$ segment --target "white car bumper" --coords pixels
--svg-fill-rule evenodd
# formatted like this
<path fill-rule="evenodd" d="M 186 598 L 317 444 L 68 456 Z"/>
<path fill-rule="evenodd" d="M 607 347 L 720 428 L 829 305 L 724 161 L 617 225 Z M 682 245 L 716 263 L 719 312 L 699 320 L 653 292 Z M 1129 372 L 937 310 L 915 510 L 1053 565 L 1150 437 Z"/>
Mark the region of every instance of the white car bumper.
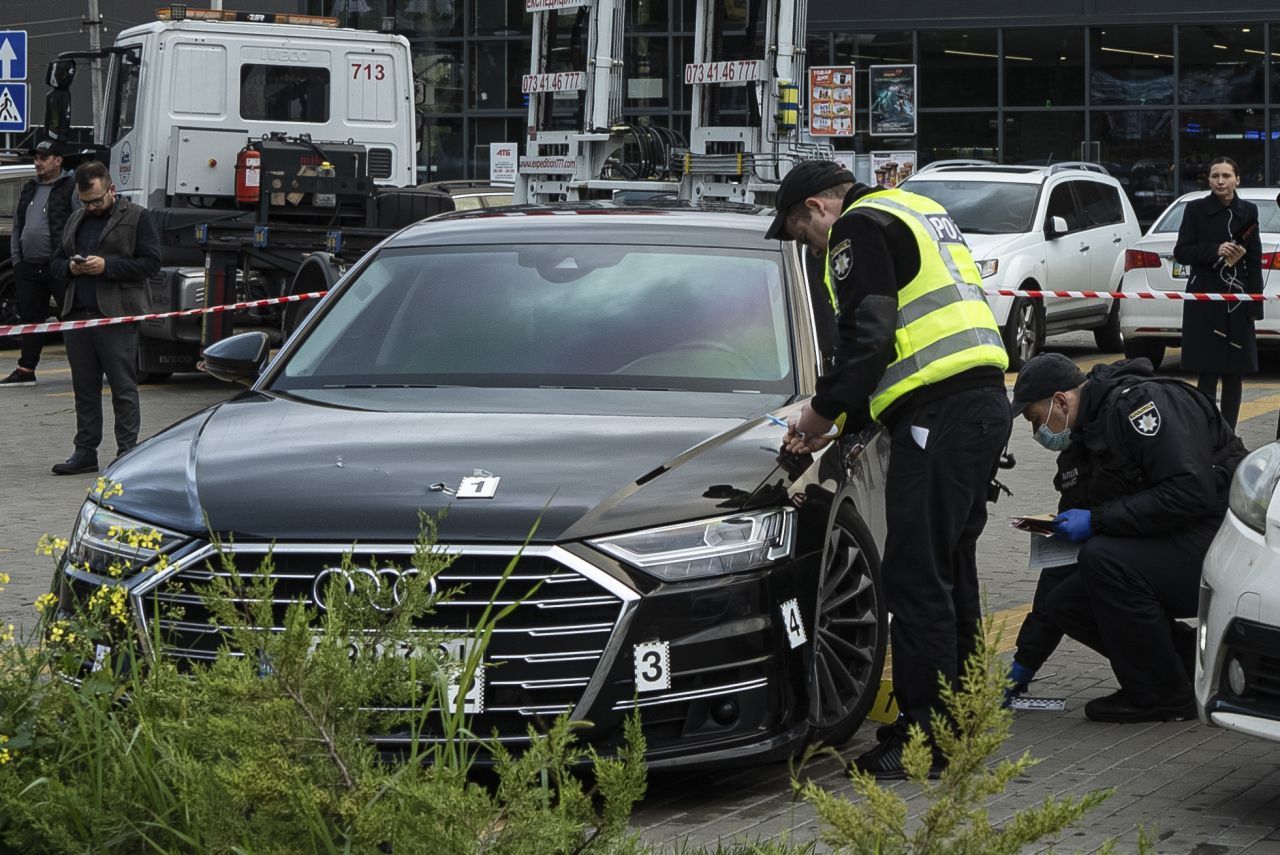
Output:
<path fill-rule="evenodd" d="M 1198 641 L 1195 692 L 1201 720 L 1207 723 L 1271 740 L 1280 741 L 1280 544 L 1268 545 L 1265 538 L 1228 513 L 1205 559 L 1200 595 Z M 1227 671 L 1235 669 L 1237 680 L 1243 675 L 1243 691 L 1233 690 Z"/>

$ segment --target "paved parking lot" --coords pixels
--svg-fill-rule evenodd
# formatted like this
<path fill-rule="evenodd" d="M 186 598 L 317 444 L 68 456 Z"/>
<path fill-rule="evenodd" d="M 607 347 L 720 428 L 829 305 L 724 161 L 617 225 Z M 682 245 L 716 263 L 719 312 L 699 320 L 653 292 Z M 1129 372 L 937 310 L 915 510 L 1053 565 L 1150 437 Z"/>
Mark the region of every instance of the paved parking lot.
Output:
<path fill-rule="evenodd" d="M 1116 787 L 1114 796 L 1091 814 L 1086 824 L 1053 842 L 1059 851 L 1095 851 L 1108 837 L 1119 836 L 1123 851 L 1135 851 L 1139 824 L 1155 834 L 1158 852 L 1200 855 L 1280 853 L 1280 746 L 1189 723 L 1110 725 L 1086 722 L 1082 710 L 1086 700 L 1114 691 L 1115 684 L 1103 659 L 1069 642 L 1050 661 L 1032 689 L 1036 695 L 1067 698 L 1066 712 L 1019 712 L 1005 757 L 1028 750 L 1043 761 L 992 804 L 996 823 L 1051 794 L 1078 794 L 1098 787 Z M 14 577 L 0 597 L 0 621 L 31 628 L 33 599 L 48 588 L 51 566 L 33 551 L 41 532 L 65 536 L 93 476 L 54 477 L 48 467 L 70 454 L 74 423 L 69 371 L 61 347 L 49 347 L 40 369 L 38 387 L 0 390 L 0 429 L 6 461 L 0 483 L 0 568 Z M 683 841 L 703 843 L 734 839 L 812 840 L 818 831 L 812 810 L 792 800 L 786 763 L 749 769 L 650 776 L 649 798 L 636 811 L 634 825 L 646 839 L 676 851 Z M 1054 456 L 1034 444 L 1024 422 L 1017 422 L 1011 444 L 1019 466 L 1004 478 L 1016 495 L 1000 499 L 980 547 L 979 558 L 989 609 L 1015 614 L 1030 601 L 1035 579 L 1026 569 L 1026 536 L 1003 524 L 1010 514 L 1049 511 L 1057 505 L 1050 483 Z M 144 388 L 142 397 L 143 437 L 236 391 L 232 387 L 195 375 L 178 375 L 166 384 Z M 1247 386 L 1240 433 L 1251 449 L 1273 438 L 1280 399 L 1280 361 L 1272 356 Z M 1049 343 L 1087 366 L 1101 360 L 1087 334 L 1054 338 Z M 849 791 L 841 767 L 826 759 L 810 767 L 809 775 L 835 791 Z M 842 751 L 851 758 L 871 740 L 872 728 L 866 725 Z M 3 350 L 0 363 L 7 370 L 17 353 Z M 114 450 L 109 438 L 102 452 L 104 463 Z"/>

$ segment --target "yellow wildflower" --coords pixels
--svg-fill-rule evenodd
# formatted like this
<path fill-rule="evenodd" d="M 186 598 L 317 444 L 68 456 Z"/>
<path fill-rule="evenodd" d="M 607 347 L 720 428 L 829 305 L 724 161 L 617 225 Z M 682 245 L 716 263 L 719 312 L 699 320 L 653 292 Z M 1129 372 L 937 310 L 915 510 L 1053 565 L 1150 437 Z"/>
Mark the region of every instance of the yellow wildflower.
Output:
<path fill-rule="evenodd" d="M 36 599 L 34 604 L 37 611 L 42 613 L 55 606 L 58 601 L 58 597 L 54 593 L 50 592 L 40 596 Z"/>
<path fill-rule="evenodd" d="M 10 575 L 4 572 L 0 572 L 0 586 L 6 585 L 10 583 L 11 579 Z"/>

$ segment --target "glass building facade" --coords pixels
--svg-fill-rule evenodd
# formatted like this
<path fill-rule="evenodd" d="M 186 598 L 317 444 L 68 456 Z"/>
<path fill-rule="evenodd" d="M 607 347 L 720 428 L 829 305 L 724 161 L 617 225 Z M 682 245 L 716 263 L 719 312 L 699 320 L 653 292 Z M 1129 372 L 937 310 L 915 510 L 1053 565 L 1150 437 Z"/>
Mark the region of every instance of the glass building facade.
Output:
<path fill-rule="evenodd" d="M 1280 25 L 1256 22 L 1225 25 L 1185 24 L 901 31 L 829 34 L 828 57 L 832 63 L 857 65 L 861 73 L 867 65 L 909 61 L 918 65 L 919 132 L 916 138 L 873 138 L 864 133 L 855 140 L 857 150 L 898 147 L 918 149 L 920 164 L 947 158 L 984 158 L 1006 163 L 1041 163 L 1084 159 L 1102 164 L 1123 183 L 1142 221 L 1153 219 L 1177 194 L 1206 187 L 1207 167 L 1214 156 L 1229 155 L 1239 163 L 1243 183 L 1254 186 L 1280 182 L 1280 109 L 1271 109 L 1273 94 L 1280 95 Z M 864 104 L 858 125 L 865 130 L 868 118 Z M 820 43 L 808 54 L 811 62 L 823 51 Z M 811 46 L 823 36 L 810 35 Z"/>
<path fill-rule="evenodd" d="M 1238 161 L 1245 185 L 1280 184 L 1280 110 L 1270 107 L 1280 88 L 1280 20 L 1176 23 L 1175 14 L 1161 16 L 1162 22 L 1019 26 L 1015 15 L 1001 20 L 1001 26 L 876 29 L 838 22 L 839 11 L 809 29 L 807 63 L 857 66 L 858 136 L 835 143 L 858 152 L 896 148 L 917 150 L 920 164 L 947 158 L 984 158 L 1006 163 L 1040 163 L 1082 159 L 1102 163 L 1125 187 L 1141 219 L 1150 221 L 1179 193 L 1204 187 L 1208 162 L 1223 154 Z M 532 16 L 524 12 L 524 0 L 304 0 L 309 12 L 336 16 L 346 25 L 399 32 L 411 41 L 416 73 L 425 85 L 425 124 L 419 162 L 421 180 L 487 177 L 489 143 L 524 141 L 527 112 L 519 81 L 528 70 Z M 691 55 L 696 4 L 691 0 L 628 0 L 625 54 L 627 85 L 624 120 L 666 126 L 687 135 L 690 109 L 682 70 Z M 918 69 L 918 134 L 912 137 L 870 137 L 866 68 L 879 64 L 915 64 Z M 746 0 L 724 0 L 728 46 L 738 34 L 732 27 L 748 13 Z"/>

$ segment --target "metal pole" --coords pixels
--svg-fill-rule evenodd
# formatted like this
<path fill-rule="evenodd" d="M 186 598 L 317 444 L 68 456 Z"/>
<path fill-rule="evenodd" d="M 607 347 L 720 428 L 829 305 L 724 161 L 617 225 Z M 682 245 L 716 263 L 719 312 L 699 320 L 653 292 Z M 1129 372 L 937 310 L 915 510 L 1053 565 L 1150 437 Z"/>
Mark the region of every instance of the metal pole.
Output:
<path fill-rule="evenodd" d="M 88 0 L 89 17 L 85 20 L 85 26 L 89 28 L 90 47 L 95 53 L 101 49 L 101 38 L 102 20 L 99 7 L 99 0 Z M 102 114 L 103 93 L 101 60 L 96 58 L 91 62 L 94 124 L 96 128 L 98 117 Z"/>

